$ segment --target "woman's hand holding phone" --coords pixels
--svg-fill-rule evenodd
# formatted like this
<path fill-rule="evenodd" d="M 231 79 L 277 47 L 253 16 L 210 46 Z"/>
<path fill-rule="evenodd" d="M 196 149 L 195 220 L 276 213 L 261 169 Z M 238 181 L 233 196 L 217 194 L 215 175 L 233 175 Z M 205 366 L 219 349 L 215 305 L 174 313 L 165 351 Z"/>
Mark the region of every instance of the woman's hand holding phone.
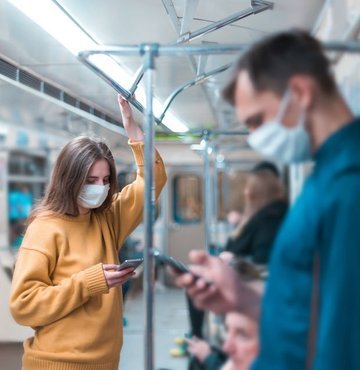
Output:
<path fill-rule="evenodd" d="M 103 270 L 106 281 L 109 288 L 120 286 L 133 276 L 135 275 L 135 271 L 134 273 L 135 268 L 133 266 L 127 267 L 121 270 L 118 270 L 119 265 L 111 264 L 103 264 Z"/>

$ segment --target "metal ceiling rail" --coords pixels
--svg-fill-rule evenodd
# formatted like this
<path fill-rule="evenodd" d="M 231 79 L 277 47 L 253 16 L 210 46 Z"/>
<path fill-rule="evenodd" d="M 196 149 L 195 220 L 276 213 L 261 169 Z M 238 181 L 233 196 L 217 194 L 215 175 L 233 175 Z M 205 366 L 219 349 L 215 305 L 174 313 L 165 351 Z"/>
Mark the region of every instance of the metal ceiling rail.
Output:
<path fill-rule="evenodd" d="M 214 137 L 215 136 L 230 136 L 237 135 L 241 136 L 249 134 L 247 129 L 237 130 L 224 130 L 204 129 L 200 129 L 198 130 L 190 130 L 185 133 L 180 133 L 176 135 L 179 136 L 186 136 L 190 135 L 202 137 L 206 135 L 210 138 Z"/>
<path fill-rule="evenodd" d="M 186 33 L 190 31 L 191 22 L 192 22 L 196 14 L 197 8 L 198 8 L 199 0 L 185 0 L 183 16 L 181 22 L 181 26 L 179 31 L 179 35 L 185 34 Z M 176 12 L 174 8 L 174 10 L 176 16 Z"/>
<path fill-rule="evenodd" d="M 132 96 L 134 95 L 137 88 L 139 84 L 143 77 L 144 73 L 144 68 L 145 67 L 141 66 L 136 73 L 136 76 L 134 81 L 132 85 L 129 90 L 129 91 Z"/>
<path fill-rule="evenodd" d="M 141 67 L 138 72 L 135 80 L 129 91 L 112 79 L 99 68 L 89 61 L 89 56 L 96 54 L 117 55 L 129 55 L 128 53 L 133 54 L 135 50 L 138 55 L 140 47 L 144 50 L 140 53 L 145 54 L 145 50 L 149 47 L 153 50 L 158 49 L 158 44 L 144 45 L 139 46 L 128 46 L 125 51 L 121 46 L 100 47 L 96 50 L 84 51 L 78 54 L 78 59 L 91 70 L 112 87 L 127 100 L 138 110 L 142 113 L 144 113 L 144 107 L 134 96 L 135 91 L 145 72 L 144 66 Z M 223 67 L 220 68 L 199 76 L 195 79 L 195 83 L 190 81 L 180 87 L 179 90 L 174 92 L 174 96 L 170 96 L 168 101 L 165 102 L 165 108 L 160 118 L 155 117 L 154 119 L 156 123 L 162 127 L 167 132 L 171 132 L 162 122 L 167 111 L 171 103 L 180 92 L 191 86 L 202 81 L 204 81 L 211 76 L 211 73 L 214 74 L 224 71 Z M 179 46 L 170 45 L 170 47 L 178 48 Z M 154 55 L 158 54 L 155 51 Z M 239 50 L 237 46 L 236 51 Z M 230 67 L 229 65 L 226 69 Z"/>
<path fill-rule="evenodd" d="M 183 33 L 189 31 L 191 22 L 194 19 L 190 19 L 193 13 L 195 15 L 195 6 L 199 5 L 197 0 L 185 0 L 183 18 L 180 22 L 180 17 L 178 17 L 174 4 L 173 0 L 162 0 L 164 8 L 170 19 L 170 22 L 174 29 L 176 33 L 177 37 Z M 202 91 L 211 111 L 212 115 L 216 118 L 217 114 L 217 111 L 214 105 L 213 99 L 211 95 L 204 85 L 201 85 Z M 196 61 L 195 56 L 188 56 L 187 60 L 191 69 L 195 75 L 198 74 L 199 65 L 199 61 Z"/>
<path fill-rule="evenodd" d="M 185 83 L 177 88 L 167 99 L 164 104 L 164 108 L 162 113 L 159 118 L 159 121 L 162 122 L 171 104 L 178 94 L 179 94 L 189 88 L 202 83 L 204 82 L 215 75 L 225 71 L 230 68 L 233 64 L 229 64 L 222 66 L 215 69 L 206 73 L 201 74 L 196 77 L 196 78 Z"/>
<path fill-rule="evenodd" d="M 224 27 L 249 16 L 255 14 L 259 13 L 268 9 L 273 9 L 273 3 L 259 0 L 260 1 L 252 1 L 251 6 L 245 9 L 234 14 L 224 18 L 200 29 L 196 31 L 192 32 L 187 32 L 181 35 L 178 39 L 176 43 L 180 44 L 188 42 Z"/>
<path fill-rule="evenodd" d="M 129 91 L 112 79 L 100 69 L 92 63 L 85 57 L 80 53 L 78 59 L 85 65 L 102 79 L 111 86 L 139 111 L 144 114 L 145 108 L 139 101 L 134 98 L 134 92 L 135 90 L 133 86 Z M 156 123 L 162 127 L 166 132 L 171 132 L 159 119 L 155 117 L 154 119 Z"/>
<path fill-rule="evenodd" d="M 273 9 L 274 5 L 272 2 L 261 0 L 251 0 L 250 7 L 231 15 L 193 32 L 188 31 L 183 33 L 183 30 L 189 29 L 190 19 L 194 13 L 198 4 L 198 0 L 191 1 L 187 0 L 186 2 L 184 18 L 179 30 L 175 30 L 181 34 L 174 45 L 187 43 L 195 39 L 215 31 L 251 15 L 254 15 L 269 9 Z M 144 74 L 144 69 L 142 65 L 135 75 L 135 79 L 129 91 L 133 96 Z M 169 15 L 170 15 L 173 22 L 178 22 L 178 18 L 171 0 L 167 0 L 169 2 L 163 1 L 164 6 Z M 166 110 L 170 107 L 167 106 L 165 110 Z M 159 120 L 162 121 L 163 118 Z"/>
<path fill-rule="evenodd" d="M 172 45 L 162 45 L 155 43 L 149 43 L 151 44 L 129 45 L 107 46 L 100 47 L 96 49 L 84 51 L 79 53 L 79 58 L 83 60 L 94 54 L 121 55 L 143 55 L 150 52 L 157 56 L 173 56 L 196 55 L 211 55 L 234 54 L 249 48 L 252 44 L 232 44 L 210 45 L 188 45 L 184 46 Z M 322 44 L 325 50 L 334 51 L 339 51 L 351 53 L 360 53 L 360 41 L 327 41 Z"/>
<path fill-rule="evenodd" d="M 247 44 L 197 45 L 180 46 L 176 45 L 161 46 L 157 44 L 145 45 L 99 47 L 97 50 L 84 51 L 79 54 L 79 59 L 106 82 L 114 88 L 117 92 L 121 94 L 137 109 L 143 114 L 144 108 L 142 104 L 134 98 L 134 93 L 144 74 L 144 67 L 142 66 L 137 73 L 135 81 L 129 90 L 126 89 L 109 77 L 102 71 L 88 60 L 88 56 L 96 54 L 123 55 L 144 54 L 146 48 L 151 47 L 157 55 L 191 55 L 195 54 L 199 55 L 230 54 L 239 52 L 249 47 Z M 169 132 L 169 130 L 162 122 L 166 113 L 175 97 L 180 93 L 190 87 L 205 81 L 213 75 L 224 71 L 232 65 L 229 64 L 198 76 L 194 79 L 185 83 L 172 93 L 165 103 L 165 107 L 163 112 L 159 118 L 155 117 L 155 122 L 160 125 L 165 131 Z M 354 53 L 360 52 L 360 42 L 356 41 L 330 41 L 323 43 L 323 47 L 327 50 Z"/>
<path fill-rule="evenodd" d="M 345 41 L 329 41 L 322 43 L 323 48 L 326 50 L 331 51 L 335 51 L 347 53 L 360 53 L 360 41 L 357 41 L 347 40 Z"/>
<path fill-rule="evenodd" d="M 194 19 L 193 16 L 195 15 L 198 4 L 198 0 L 185 0 L 183 17 L 181 21 L 179 16 L 177 14 L 174 3 L 174 0 L 162 0 L 163 5 L 170 19 L 171 24 L 173 27 L 177 35 L 177 37 L 186 32 L 190 31 L 190 27 L 191 23 Z M 214 100 L 209 90 L 203 85 L 201 86 L 204 96 L 215 119 L 217 118 L 218 112 L 214 104 Z M 196 75 L 205 71 L 203 70 L 199 72 L 200 64 L 204 65 L 204 61 L 207 57 L 197 61 L 193 55 L 187 57 L 188 62 L 191 69 Z"/>

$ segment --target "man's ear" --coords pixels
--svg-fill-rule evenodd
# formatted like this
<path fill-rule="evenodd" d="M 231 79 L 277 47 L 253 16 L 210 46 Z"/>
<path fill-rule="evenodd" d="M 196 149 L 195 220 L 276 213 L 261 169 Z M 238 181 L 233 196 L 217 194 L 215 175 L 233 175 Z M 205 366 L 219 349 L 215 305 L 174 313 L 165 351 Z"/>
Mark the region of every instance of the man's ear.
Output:
<path fill-rule="evenodd" d="M 301 74 L 297 74 L 290 78 L 289 82 L 289 86 L 300 104 L 301 107 L 305 110 L 311 109 L 315 99 L 314 99 L 316 92 L 316 85 L 313 79 L 307 75 Z"/>

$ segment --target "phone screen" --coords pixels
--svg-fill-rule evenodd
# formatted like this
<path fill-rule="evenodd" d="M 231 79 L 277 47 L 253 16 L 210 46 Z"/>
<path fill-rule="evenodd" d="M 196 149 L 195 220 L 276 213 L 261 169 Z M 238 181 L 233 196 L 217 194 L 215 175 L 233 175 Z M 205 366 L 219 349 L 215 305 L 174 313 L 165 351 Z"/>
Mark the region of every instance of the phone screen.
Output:
<path fill-rule="evenodd" d="M 118 270 L 122 270 L 131 267 L 133 267 L 134 270 L 141 264 L 143 263 L 143 258 L 138 258 L 140 259 L 134 259 L 126 260 L 118 266 Z"/>
<path fill-rule="evenodd" d="M 157 260 L 171 267 L 178 273 L 185 273 L 190 272 L 189 268 L 185 264 L 178 260 L 170 256 L 165 255 L 160 253 L 156 253 L 154 254 Z"/>

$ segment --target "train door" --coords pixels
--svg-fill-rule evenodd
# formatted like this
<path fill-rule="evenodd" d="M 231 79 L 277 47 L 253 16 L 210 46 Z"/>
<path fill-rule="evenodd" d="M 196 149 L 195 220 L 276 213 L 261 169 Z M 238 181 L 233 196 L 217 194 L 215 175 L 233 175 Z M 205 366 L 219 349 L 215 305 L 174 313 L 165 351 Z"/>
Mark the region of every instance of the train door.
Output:
<path fill-rule="evenodd" d="M 213 218 L 209 228 L 210 232 L 209 245 L 205 247 L 205 223 L 204 210 L 206 199 L 204 195 L 204 185 L 203 168 L 199 166 L 188 168 L 179 168 L 168 170 L 168 184 L 162 198 L 162 205 L 164 213 L 162 215 L 165 225 L 162 245 L 165 252 L 184 262 L 188 262 L 188 252 L 193 249 L 204 249 L 212 251 L 212 247 L 220 249 L 225 245 L 230 231 L 227 216 L 231 211 L 243 212 L 243 190 L 247 171 L 251 168 L 251 164 L 245 164 L 237 167 L 233 166 L 221 169 L 218 173 L 216 191 L 213 195 L 216 205 L 216 214 Z"/>
<path fill-rule="evenodd" d="M 204 198 L 203 193 L 203 178 L 201 174 L 201 168 L 193 168 L 177 168 L 169 171 L 168 175 L 167 198 L 168 203 L 166 207 L 167 213 L 165 216 L 167 220 L 166 241 L 164 249 L 167 253 L 184 262 L 188 262 L 188 254 L 191 249 L 205 249 L 204 232 L 203 202 Z"/>

